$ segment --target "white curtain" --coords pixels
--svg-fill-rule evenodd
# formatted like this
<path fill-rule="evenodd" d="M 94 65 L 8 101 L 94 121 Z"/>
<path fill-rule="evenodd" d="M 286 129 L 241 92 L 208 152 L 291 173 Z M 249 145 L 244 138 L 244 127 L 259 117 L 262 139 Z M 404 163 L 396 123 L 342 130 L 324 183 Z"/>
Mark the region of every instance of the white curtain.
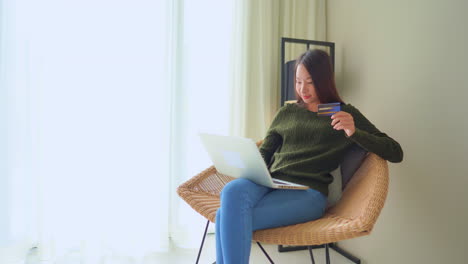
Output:
<path fill-rule="evenodd" d="M 231 115 L 232 122 L 230 128 L 230 132 L 235 135 L 250 137 L 256 140 L 262 139 L 274 116 L 279 107 L 280 95 L 280 42 L 282 37 L 316 40 L 326 40 L 326 0 L 266 0 L 246 1 L 236 1 L 234 29 L 233 76 L 232 74 Z"/>
<path fill-rule="evenodd" d="M 225 135 L 229 134 L 229 111 L 230 107 L 229 88 L 230 64 L 232 44 L 232 35 L 233 1 L 198 0 L 196 1 L 186 1 L 183 7 L 183 20 L 180 41 L 181 54 L 175 76 L 185 76 L 181 79 L 177 78 L 177 94 L 174 101 L 174 105 L 178 113 L 175 131 L 178 133 L 178 140 L 174 142 L 173 186 L 172 191 L 176 189 L 178 185 L 187 180 L 208 167 L 212 164 L 198 137 L 199 132 L 215 133 Z M 178 197 L 174 197 L 171 204 L 172 211 L 171 232 L 174 243 L 180 247 L 189 248 L 195 248 L 200 245 L 202 233 L 207 220 L 197 213 Z"/>
<path fill-rule="evenodd" d="M 2 0 L 0 77 L 1 163 L 0 205 L 5 208 L 1 215 L 1 227 L 0 248 L 10 250 L 13 243 L 18 252 L 34 245 L 38 247 L 41 260 L 56 263 L 67 263 L 70 259 L 87 263 L 119 263 L 122 259 L 129 263 L 138 263 L 152 252 L 169 250 L 172 242 L 181 247 L 198 247 L 205 220 L 185 204 L 175 193 L 177 186 L 211 164 L 198 139 L 198 132 L 243 135 L 258 139 L 262 137 L 278 106 L 279 82 L 279 42 L 281 36 L 319 39 L 315 13 L 324 14 L 324 0 L 295 1 L 135 0 L 98 0 L 64 1 Z"/>
<path fill-rule="evenodd" d="M 0 8 L 0 263 L 17 263 L 24 259 L 24 255 L 34 244 L 36 240 L 35 201 L 38 193 L 34 187 L 37 181 L 33 176 L 31 151 L 32 147 L 31 114 L 29 110 L 30 96 L 30 79 L 24 78 L 28 73 L 30 61 L 28 55 L 30 44 L 26 37 L 28 28 L 21 20 L 27 15 L 20 12 L 17 7 L 18 3 L 13 1 L 0 1 Z M 24 41 L 14 41 L 19 38 Z"/>
<path fill-rule="evenodd" d="M 33 156 L 36 162 L 34 169 L 39 180 L 39 250 L 41 259 L 55 261 L 77 258 L 87 263 L 113 263 L 116 258 L 129 256 L 138 259 L 156 250 L 165 250 L 169 248 L 168 237 L 169 168 L 170 134 L 170 93 L 167 68 L 169 48 L 168 27 L 170 8 L 168 1 L 76 1 L 70 2 L 50 1 L 29 2 L 26 10 L 33 9 L 28 20 L 31 30 L 31 107 L 34 136 Z"/>
<path fill-rule="evenodd" d="M 227 134 L 229 129 L 229 70 L 232 8 L 231 1 L 138 0 L 134 1 L 86 0 L 76 1 L 44 0 L 3 0 L 2 15 L 1 80 L 2 93 L 1 124 L 8 130 L 2 130 L 2 145 L 9 145 L 2 152 L 2 171 L 6 176 L 8 194 L 2 194 L 1 200 L 9 209 L 1 218 L 15 223 L 1 231 L 9 234 L 12 239 L 2 241 L 7 245 L 20 240 L 26 249 L 37 245 L 41 261 L 53 263 L 139 263 L 156 251 L 168 251 L 171 247 L 171 237 L 177 246 L 195 247 L 199 242 L 204 220 L 176 196 L 176 186 L 211 164 L 196 135 L 200 131 Z"/>

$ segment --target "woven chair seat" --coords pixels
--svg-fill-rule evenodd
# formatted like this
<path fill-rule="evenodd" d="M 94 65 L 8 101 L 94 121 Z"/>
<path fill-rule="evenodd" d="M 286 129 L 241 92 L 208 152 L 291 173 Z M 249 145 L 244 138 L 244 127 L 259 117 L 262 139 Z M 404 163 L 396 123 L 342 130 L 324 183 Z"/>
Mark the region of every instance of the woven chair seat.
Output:
<path fill-rule="evenodd" d="M 328 208 L 322 218 L 309 222 L 288 226 L 254 231 L 253 240 L 269 244 L 288 245 L 320 245 L 366 235 L 371 232 L 385 202 L 388 190 L 388 167 L 387 162 L 375 154 L 369 153 L 344 190 L 341 199 L 332 207 Z M 216 212 L 220 205 L 220 193 L 225 184 L 234 179 L 228 176 L 219 173 L 213 165 L 178 187 L 177 191 L 180 197 L 186 201 L 192 208 L 209 220 L 214 223 Z"/>

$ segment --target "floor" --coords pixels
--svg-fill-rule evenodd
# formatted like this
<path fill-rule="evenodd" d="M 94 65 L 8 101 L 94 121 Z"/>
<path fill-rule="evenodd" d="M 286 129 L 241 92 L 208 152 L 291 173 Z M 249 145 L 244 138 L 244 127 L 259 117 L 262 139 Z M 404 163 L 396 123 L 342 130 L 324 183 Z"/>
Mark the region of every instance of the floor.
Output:
<path fill-rule="evenodd" d="M 77 257 L 70 256 L 67 260 L 59 260 L 54 263 L 39 261 L 37 254 L 37 250 L 32 249 L 25 263 L 23 264 L 154 264 L 159 263 L 178 264 L 195 263 L 199 251 L 195 249 L 176 249 L 170 252 L 162 254 L 156 254 L 149 256 L 142 261 L 138 261 L 126 259 L 109 259 L 100 263 L 88 263 L 84 262 Z M 303 263 L 311 263 L 310 255 L 307 250 L 292 252 L 278 253 L 276 245 L 263 245 L 266 250 L 275 263 L 286 263 L 290 264 Z M 212 264 L 215 260 L 215 243 L 214 234 L 208 234 L 205 241 L 205 245 L 200 258 L 199 264 Z M 250 259 L 250 264 L 270 264 L 268 260 L 256 244 L 252 244 L 252 249 Z M 334 251 L 330 250 L 331 263 L 336 264 L 351 264 L 353 263 Z M 325 263 L 325 249 L 314 249 L 313 252 L 316 263 Z"/>

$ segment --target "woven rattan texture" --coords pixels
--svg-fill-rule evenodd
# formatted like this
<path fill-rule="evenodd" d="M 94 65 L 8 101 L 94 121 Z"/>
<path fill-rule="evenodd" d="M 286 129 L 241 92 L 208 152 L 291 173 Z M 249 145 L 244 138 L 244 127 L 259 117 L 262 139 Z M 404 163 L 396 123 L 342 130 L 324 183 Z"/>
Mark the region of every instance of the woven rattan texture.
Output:
<path fill-rule="evenodd" d="M 362 164 L 346 187 L 339 202 L 334 206 L 328 209 L 323 217 L 317 220 L 295 225 L 255 231 L 253 235 L 253 239 L 260 242 L 285 245 L 318 245 L 335 242 L 365 235 L 370 233 L 384 205 L 387 196 L 389 180 L 387 162 L 371 152 L 365 159 Z M 180 197 L 186 201 L 191 207 L 210 221 L 214 223 L 216 212 L 220 205 L 219 195 L 224 185 L 234 178 L 219 173 L 212 166 L 192 178 L 178 187 L 177 191 Z M 258 141 L 257 145 L 262 144 Z"/>

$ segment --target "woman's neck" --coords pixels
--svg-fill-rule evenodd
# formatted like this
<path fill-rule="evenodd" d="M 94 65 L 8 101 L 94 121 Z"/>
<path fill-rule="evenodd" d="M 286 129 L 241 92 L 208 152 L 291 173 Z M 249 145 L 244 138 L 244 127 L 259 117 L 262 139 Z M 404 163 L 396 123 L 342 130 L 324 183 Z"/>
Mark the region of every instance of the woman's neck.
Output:
<path fill-rule="evenodd" d="M 309 103 L 307 104 L 306 105 L 307 109 L 310 111 L 314 112 L 318 112 L 318 103 Z"/>

